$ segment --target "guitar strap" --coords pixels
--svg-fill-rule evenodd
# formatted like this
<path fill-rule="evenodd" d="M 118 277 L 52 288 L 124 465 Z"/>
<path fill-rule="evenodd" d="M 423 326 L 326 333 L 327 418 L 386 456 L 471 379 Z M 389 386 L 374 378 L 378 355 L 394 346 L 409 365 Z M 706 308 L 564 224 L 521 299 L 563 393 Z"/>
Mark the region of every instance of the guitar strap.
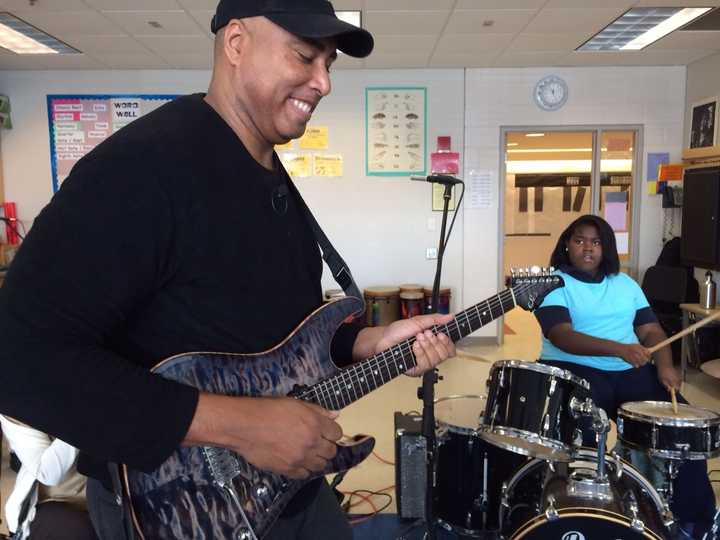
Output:
<path fill-rule="evenodd" d="M 109 462 L 108 467 L 113 486 L 113 491 L 118 500 L 118 504 L 120 509 L 122 524 L 124 528 L 125 540 L 136 540 L 135 529 L 131 515 L 129 501 L 127 500 L 126 493 L 122 486 L 120 475 L 120 467 L 115 462 Z"/>
<path fill-rule="evenodd" d="M 361 293 L 351 274 L 349 267 L 335 249 L 317 222 L 312 213 L 292 182 L 289 181 L 288 184 L 299 202 L 301 210 L 312 229 L 316 240 L 321 249 L 322 257 L 330 269 L 335 280 L 343 290 L 347 296 L 352 296 L 358 298 L 362 303 L 364 312 L 365 308 L 364 296 Z"/>

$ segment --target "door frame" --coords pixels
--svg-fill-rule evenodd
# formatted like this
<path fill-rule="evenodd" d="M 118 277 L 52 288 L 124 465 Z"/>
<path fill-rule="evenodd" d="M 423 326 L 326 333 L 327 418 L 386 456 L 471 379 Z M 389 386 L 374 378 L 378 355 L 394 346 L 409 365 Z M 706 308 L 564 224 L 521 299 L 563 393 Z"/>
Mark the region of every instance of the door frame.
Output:
<path fill-rule="evenodd" d="M 498 204 L 499 208 L 498 219 L 498 290 L 505 289 L 504 262 L 504 240 L 506 172 L 506 136 L 508 132 L 592 132 L 593 150 L 591 173 L 591 212 L 596 213 L 599 207 L 600 189 L 600 168 L 602 133 L 608 131 L 635 131 L 632 171 L 633 183 L 630 261 L 626 271 L 636 279 L 638 270 L 641 201 L 642 197 L 643 151 L 644 147 L 643 126 L 636 124 L 580 124 L 578 125 L 543 125 L 500 126 L 499 143 L 499 153 Z M 504 342 L 504 325 L 498 324 L 498 345 Z"/>

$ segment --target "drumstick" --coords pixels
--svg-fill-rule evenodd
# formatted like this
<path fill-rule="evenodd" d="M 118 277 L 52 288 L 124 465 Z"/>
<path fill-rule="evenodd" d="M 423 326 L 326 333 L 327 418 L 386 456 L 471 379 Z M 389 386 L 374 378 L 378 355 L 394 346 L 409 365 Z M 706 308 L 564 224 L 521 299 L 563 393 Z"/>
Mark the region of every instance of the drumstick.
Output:
<path fill-rule="evenodd" d="M 678 415 L 678 408 L 675 389 L 673 386 L 670 390 L 673 412 Z"/>
<path fill-rule="evenodd" d="M 651 354 L 688 334 L 700 327 L 705 325 L 714 320 L 720 318 L 720 309 L 718 311 L 686 328 L 676 334 L 653 346 L 648 349 Z"/>

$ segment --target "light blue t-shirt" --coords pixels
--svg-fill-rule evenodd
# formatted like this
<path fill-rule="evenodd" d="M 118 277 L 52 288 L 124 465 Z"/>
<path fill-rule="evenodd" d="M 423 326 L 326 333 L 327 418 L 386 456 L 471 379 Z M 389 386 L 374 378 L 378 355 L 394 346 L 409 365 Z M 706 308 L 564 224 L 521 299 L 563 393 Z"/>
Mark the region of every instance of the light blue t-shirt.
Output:
<path fill-rule="evenodd" d="M 541 304 L 540 309 L 553 306 L 566 308 L 569 313 L 573 330 L 596 337 L 629 344 L 639 342 L 634 330 L 634 324 L 638 311 L 649 307 L 648 301 L 639 285 L 631 278 L 623 273 L 607 276 L 600 283 L 582 281 L 560 270 L 557 274 L 563 277 L 566 286 L 550 292 Z M 555 346 L 543 334 L 541 358 L 545 360 L 566 361 L 608 371 L 618 371 L 632 369 L 631 365 L 619 357 L 574 355 L 563 351 Z"/>

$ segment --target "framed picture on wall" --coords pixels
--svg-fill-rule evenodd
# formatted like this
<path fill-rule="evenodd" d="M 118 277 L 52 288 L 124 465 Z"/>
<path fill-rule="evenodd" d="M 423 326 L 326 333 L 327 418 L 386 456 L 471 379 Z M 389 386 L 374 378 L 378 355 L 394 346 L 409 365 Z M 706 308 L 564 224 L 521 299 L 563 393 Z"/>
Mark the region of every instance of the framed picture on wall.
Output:
<path fill-rule="evenodd" d="M 718 144 L 718 122 L 719 124 L 718 106 L 720 98 L 716 97 L 712 97 L 693 103 L 691 107 L 691 122 L 689 144 L 689 148 L 700 148 L 713 146 Z"/>

